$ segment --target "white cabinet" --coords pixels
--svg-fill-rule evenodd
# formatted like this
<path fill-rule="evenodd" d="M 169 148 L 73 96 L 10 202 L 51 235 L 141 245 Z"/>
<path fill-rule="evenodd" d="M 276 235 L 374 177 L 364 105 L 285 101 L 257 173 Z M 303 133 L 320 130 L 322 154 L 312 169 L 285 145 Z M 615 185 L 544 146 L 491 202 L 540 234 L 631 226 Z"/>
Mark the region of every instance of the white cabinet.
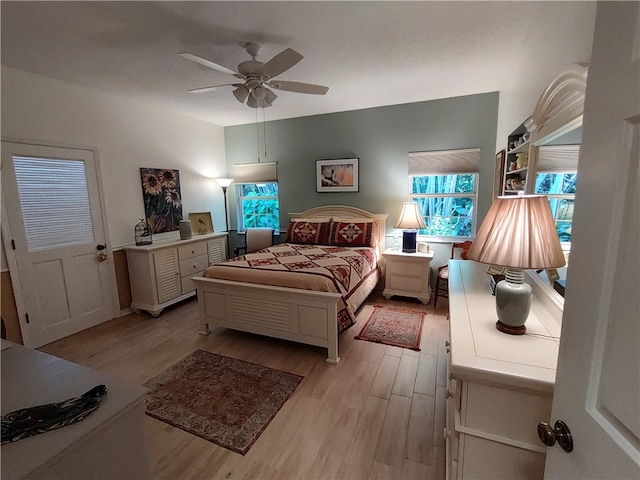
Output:
<path fill-rule="evenodd" d="M 549 422 L 550 418 L 560 333 L 560 319 L 545 308 L 538 298 L 534 297 L 525 335 L 512 336 L 496 330 L 495 297 L 491 295 L 486 266 L 472 261 L 451 260 L 449 264 L 450 326 L 447 402 L 445 435 L 448 479 L 543 479 L 546 448 L 537 437 L 537 424 L 542 421 Z"/>
<path fill-rule="evenodd" d="M 399 250 L 387 249 L 383 254 L 385 261 L 385 288 L 383 292 L 383 296 L 388 299 L 394 295 L 417 298 L 424 304 L 429 304 L 431 290 L 429 284 L 430 272 L 430 263 L 434 255 L 433 251 L 427 252 L 405 253 Z"/>
<path fill-rule="evenodd" d="M 202 273 L 208 266 L 227 260 L 226 241 L 227 232 L 195 236 L 188 240 L 162 240 L 146 246 L 125 246 L 133 300 L 131 306 L 134 311 L 145 310 L 157 317 L 165 307 L 195 295 L 196 287 L 191 278 Z"/>
<path fill-rule="evenodd" d="M 97 385 L 105 384 L 107 391 L 96 410 L 81 421 L 44 433 L 2 445 L 1 450 L 2 479 L 63 479 L 67 480 L 102 479 L 144 479 L 149 478 L 145 429 L 145 400 L 148 389 L 143 387 L 118 381 L 107 375 L 50 355 L 2 340 L 1 369 L 2 396 L 0 413 L 4 415 L 21 408 L 61 401 L 81 395 Z"/>

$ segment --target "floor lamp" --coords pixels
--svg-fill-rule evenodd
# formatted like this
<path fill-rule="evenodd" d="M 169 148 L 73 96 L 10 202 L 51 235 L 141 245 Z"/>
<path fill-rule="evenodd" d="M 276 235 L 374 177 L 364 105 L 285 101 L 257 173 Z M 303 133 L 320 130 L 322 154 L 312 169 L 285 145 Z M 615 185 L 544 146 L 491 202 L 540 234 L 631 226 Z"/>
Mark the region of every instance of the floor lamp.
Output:
<path fill-rule="evenodd" d="M 233 181 L 233 179 L 225 178 L 216 178 L 215 180 L 222 189 L 224 198 L 225 221 L 227 233 L 227 258 L 230 258 L 230 241 L 229 237 L 230 233 L 228 215 L 227 190 L 230 185 Z"/>

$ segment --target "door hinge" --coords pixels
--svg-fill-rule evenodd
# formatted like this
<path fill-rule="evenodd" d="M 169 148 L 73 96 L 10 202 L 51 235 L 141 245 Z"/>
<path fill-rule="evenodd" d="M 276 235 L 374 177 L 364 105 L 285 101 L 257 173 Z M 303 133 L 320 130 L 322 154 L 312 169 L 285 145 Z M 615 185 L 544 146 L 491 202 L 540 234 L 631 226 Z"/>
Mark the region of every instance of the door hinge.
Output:
<path fill-rule="evenodd" d="M 27 313 L 25 313 L 26 323 L 29 324 L 30 322 L 29 318 L 29 314 Z"/>
<path fill-rule="evenodd" d="M 13 250 L 16 250 L 15 241 L 14 239 L 11 239 L 11 245 Z"/>

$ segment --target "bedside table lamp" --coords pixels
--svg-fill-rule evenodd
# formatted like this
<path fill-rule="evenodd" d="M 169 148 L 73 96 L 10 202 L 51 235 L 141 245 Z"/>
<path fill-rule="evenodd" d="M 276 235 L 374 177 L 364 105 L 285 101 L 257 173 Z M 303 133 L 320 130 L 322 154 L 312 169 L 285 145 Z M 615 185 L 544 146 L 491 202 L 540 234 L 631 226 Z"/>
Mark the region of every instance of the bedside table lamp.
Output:
<path fill-rule="evenodd" d="M 417 229 L 427 228 L 420 212 L 418 203 L 414 202 L 404 202 L 404 203 L 401 215 L 394 228 L 403 228 L 403 240 L 402 251 L 406 253 L 416 253 L 416 247 Z"/>
<path fill-rule="evenodd" d="M 531 307 L 532 293 L 531 287 L 524 280 L 524 269 L 544 269 L 564 266 L 565 261 L 547 197 L 543 195 L 519 195 L 499 197 L 494 201 L 476 236 L 466 257 L 481 263 L 506 267 L 505 280 L 500 281 L 496 286 L 497 329 L 505 333 L 516 335 L 524 334 L 526 330 L 525 324 Z"/>

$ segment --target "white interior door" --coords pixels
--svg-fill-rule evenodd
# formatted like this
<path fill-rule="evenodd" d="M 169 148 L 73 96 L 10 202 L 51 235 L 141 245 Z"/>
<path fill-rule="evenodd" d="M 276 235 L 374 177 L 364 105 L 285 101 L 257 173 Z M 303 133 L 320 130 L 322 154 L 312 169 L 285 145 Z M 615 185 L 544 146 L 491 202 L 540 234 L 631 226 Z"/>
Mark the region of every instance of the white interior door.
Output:
<path fill-rule="evenodd" d="M 640 2 L 600 2 L 598 6 L 592 55 L 586 90 L 583 143 L 578 167 L 579 181 L 577 192 L 558 367 L 552 414 L 552 424 L 559 419 L 567 424 L 573 436 L 574 450 L 568 454 L 558 444 L 548 449 L 545 478 L 580 479 L 640 479 L 640 169 Z"/>
<path fill-rule="evenodd" d="M 112 277 L 106 248 L 98 249 L 106 244 L 95 159 L 92 151 L 23 144 L 2 141 L 2 175 L 3 213 L 10 228 L 2 228 L 7 250 L 13 252 L 15 260 L 12 275 L 18 303 L 25 344 L 37 347 L 113 318 L 114 306 Z"/>

